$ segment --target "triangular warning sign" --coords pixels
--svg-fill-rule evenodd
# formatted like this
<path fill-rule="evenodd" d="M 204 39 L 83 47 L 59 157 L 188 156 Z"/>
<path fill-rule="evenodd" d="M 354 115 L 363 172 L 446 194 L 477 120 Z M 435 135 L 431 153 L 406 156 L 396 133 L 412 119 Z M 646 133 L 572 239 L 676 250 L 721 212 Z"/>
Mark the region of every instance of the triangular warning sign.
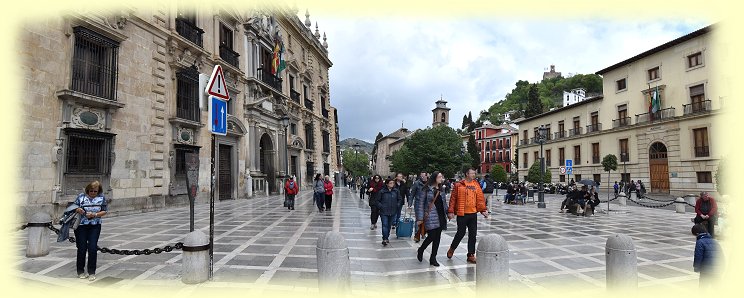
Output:
<path fill-rule="evenodd" d="M 215 65 L 213 72 L 208 83 L 206 92 L 211 95 L 225 100 L 229 100 L 229 96 L 222 69 L 220 65 Z"/>

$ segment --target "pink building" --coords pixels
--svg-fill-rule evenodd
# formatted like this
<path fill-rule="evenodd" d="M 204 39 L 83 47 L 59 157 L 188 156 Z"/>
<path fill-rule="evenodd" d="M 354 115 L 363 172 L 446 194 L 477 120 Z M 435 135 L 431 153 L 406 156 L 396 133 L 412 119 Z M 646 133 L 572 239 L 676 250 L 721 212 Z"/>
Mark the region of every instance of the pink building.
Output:
<path fill-rule="evenodd" d="M 509 126 L 505 125 L 501 126 L 495 126 L 488 122 L 474 130 L 476 145 L 480 147 L 480 160 L 481 158 L 480 172 L 485 174 L 490 172 L 493 166 L 498 164 L 502 166 L 508 174 L 511 172 L 511 135 L 514 130 Z"/>

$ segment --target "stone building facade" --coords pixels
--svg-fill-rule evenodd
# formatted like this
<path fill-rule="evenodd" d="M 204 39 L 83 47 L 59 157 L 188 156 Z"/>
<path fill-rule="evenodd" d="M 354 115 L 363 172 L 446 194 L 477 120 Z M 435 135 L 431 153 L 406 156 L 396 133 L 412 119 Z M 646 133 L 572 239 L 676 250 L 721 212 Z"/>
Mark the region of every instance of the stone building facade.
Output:
<path fill-rule="evenodd" d="M 230 96 L 227 106 L 227 136 L 215 136 L 215 199 L 235 199 L 282 191 L 281 182 L 288 171 L 305 183 L 313 173 L 335 174 L 338 162 L 337 145 L 338 134 L 337 111 L 330 104 L 328 69 L 333 65 L 329 59 L 325 37 L 311 30 L 308 14 L 304 22 L 299 19 L 296 9 L 287 8 L 238 10 L 220 6 L 187 8 L 164 4 L 152 10 L 126 9 L 117 11 L 73 13 L 22 26 L 18 53 L 24 79 L 23 117 L 28 120 L 23 132 L 20 183 L 21 216 L 40 209 L 57 215 L 91 180 L 101 181 L 112 212 L 118 214 L 187 204 L 185 155 L 190 152 L 199 154 L 199 172 L 197 202 L 207 202 L 210 195 L 211 132 L 208 123 L 208 100 L 203 91 L 214 66 L 221 64 Z M 275 44 L 283 41 L 286 67 L 277 77 L 269 70 Z M 281 118 L 288 115 L 287 135 Z"/>
<path fill-rule="evenodd" d="M 602 186 L 622 180 L 641 180 L 650 192 L 680 195 L 702 191 L 715 191 L 714 178 L 718 161 L 725 153 L 719 136 L 724 128 L 717 120 L 722 112 L 723 100 L 727 94 L 726 80 L 717 76 L 717 58 L 721 51 L 715 41 L 715 26 L 708 26 L 596 72 L 603 77 L 603 96 L 590 97 L 578 103 L 519 121 L 519 176 L 522 180 L 527 174 L 528 167 L 539 158 L 540 145 L 535 139 L 542 124 L 547 128 L 547 140 L 544 146 L 547 167 L 551 172 L 554 182 L 565 182 L 569 179 L 558 171 L 567 159 L 573 160 L 573 178 L 577 181 L 581 179 L 591 179 L 602 182 Z M 618 159 L 619 166 L 609 180 L 601 165 L 602 157 L 613 153 Z"/>

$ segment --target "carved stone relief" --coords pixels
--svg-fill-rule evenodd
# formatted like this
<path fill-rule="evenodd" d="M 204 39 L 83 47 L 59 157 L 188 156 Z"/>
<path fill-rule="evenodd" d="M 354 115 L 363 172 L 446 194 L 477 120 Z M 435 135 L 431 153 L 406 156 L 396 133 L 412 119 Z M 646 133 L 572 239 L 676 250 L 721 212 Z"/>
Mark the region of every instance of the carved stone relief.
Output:
<path fill-rule="evenodd" d="M 103 131 L 105 127 L 105 111 L 100 110 L 87 107 L 75 106 L 72 113 L 71 118 L 71 127 Z"/>

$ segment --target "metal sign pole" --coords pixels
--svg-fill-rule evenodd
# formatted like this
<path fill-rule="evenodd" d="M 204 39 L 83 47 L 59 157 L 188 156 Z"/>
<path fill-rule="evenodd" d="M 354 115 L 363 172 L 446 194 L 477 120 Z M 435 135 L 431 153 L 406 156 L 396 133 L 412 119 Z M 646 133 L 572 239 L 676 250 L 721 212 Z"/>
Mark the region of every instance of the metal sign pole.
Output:
<path fill-rule="evenodd" d="M 211 136 L 211 172 L 210 179 L 211 177 L 210 198 L 210 219 L 209 242 L 209 255 L 210 259 L 209 274 L 209 279 L 212 280 L 213 276 L 213 261 L 214 247 L 213 243 L 214 229 L 214 200 L 215 178 L 215 138 L 213 134 Z"/>

